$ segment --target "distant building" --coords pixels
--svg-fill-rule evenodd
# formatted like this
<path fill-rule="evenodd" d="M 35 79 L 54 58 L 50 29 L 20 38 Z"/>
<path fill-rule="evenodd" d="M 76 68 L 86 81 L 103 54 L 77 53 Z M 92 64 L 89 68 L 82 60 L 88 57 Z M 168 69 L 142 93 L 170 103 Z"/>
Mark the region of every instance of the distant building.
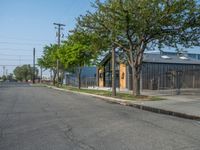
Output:
<path fill-rule="evenodd" d="M 141 74 L 141 89 L 149 89 L 153 90 L 160 89 L 183 88 L 200 88 L 200 60 L 191 58 L 191 57 L 183 55 L 177 55 L 169 53 L 163 53 L 162 55 L 158 54 L 144 54 L 144 56 Z M 128 64 L 120 63 L 119 58 L 117 58 L 116 71 L 116 86 L 121 89 L 127 89 L 131 90 L 133 87 L 132 76 L 132 72 L 130 67 Z M 101 62 L 101 67 L 98 68 L 97 76 L 98 78 L 98 87 L 112 87 L 112 79 L 111 60 L 111 56 L 109 53 Z"/>

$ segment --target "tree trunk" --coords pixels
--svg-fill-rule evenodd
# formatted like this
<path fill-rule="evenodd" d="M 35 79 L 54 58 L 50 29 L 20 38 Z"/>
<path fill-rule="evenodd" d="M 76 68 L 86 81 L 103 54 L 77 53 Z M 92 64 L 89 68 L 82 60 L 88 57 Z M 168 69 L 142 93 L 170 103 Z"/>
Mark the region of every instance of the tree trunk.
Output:
<path fill-rule="evenodd" d="M 78 89 L 82 88 L 81 87 L 81 77 L 79 72 L 78 74 Z"/>
<path fill-rule="evenodd" d="M 78 89 L 81 89 L 81 74 L 82 68 L 80 66 L 78 69 Z"/>
<path fill-rule="evenodd" d="M 55 87 L 56 83 L 56 71 L 53 71 L 53 84 Z"/>
<path fill-rule="evenodd" d="M 61 71 L 60 79 L 61 81 L 60 82 L 62 88 L 64 76 L 64 70 Z"/>
<path fill-rule="evenodd" d="M 41 71 L 40 69 L 40 83 L 42 83 L 42 67 L 40 67 Z"/>
<path fill-rule="evenodd" d="M 132 63 L 132 74 L 133 88 L 133 92 L 132 90 L 133 94 L 133 95 L 138 96 L 140 96 L 141 95 L 140 90 L 140 68 L 139 67 L 135 67 Z"/>
<path fill-rule="evenodd" d="M 140 90 L 140 74 L 134 72 L 134 76 L 133 74 L 134 78 L 134 90 L 135 96 L 140 96 L 141 95 Z"/>

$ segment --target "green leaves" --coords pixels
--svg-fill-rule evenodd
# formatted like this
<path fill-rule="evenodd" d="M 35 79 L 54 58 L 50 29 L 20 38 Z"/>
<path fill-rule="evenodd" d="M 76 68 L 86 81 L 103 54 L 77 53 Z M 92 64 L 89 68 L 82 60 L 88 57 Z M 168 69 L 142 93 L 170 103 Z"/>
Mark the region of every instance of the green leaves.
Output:
<path fill-rule="evenodd" d="M 143 58 L 143 54 L 145 50 L 154 47 L 160 48 L 161 49 L 165 47 L 175 47 L 173 48 L 185 47 L 200 46 L 200 8 L 198 0 L 106 0 L 103 2 L 97 0 L 93 5 L 95 12 L 87 12 L 85 16 L 80 16 L 77 21 L 78 21 L 77 26 L 79 30 L 97 34 L 103 41 L 107 41 L 107 49 L 113 44 L 120 49 L 126 58 L 126 60 L 133 68 L 138 70 L 137 73 L 137 77 L 140 72 Z"/>
<path fill-rule="evenodd" d="M 85 65 L 89 65 L 102 53 L 109 50 L 113 45 L 125 56 L 126 60 L 131 66 L 133 68 L 137 70 L 137 76 L 139 75 L 141 68 L 143 58 L 143 54 L 146 49 L 154 48 L 175 47 L 173 48 L 200 46 L 200 8 L 198 0 L 106 0 L 103 2 L 99 0 L 96 0 L 93 5 L 94 9 L 94 13 L 88 11 L 85 15 L 81 15 L 77 20 L 76 27 L 72 33 L 66 40 L 65 43 L 58 48 L 57 45 L 52 45 L 45 47 L 42 59 L 38 60 L 40 64 L 47 68 L 55 68 L 56 59 L 59 59 L 66 68 L 73 67 L 80 67 Z"/>
<path fill-rule="evenodd" d="M 26 81 L 31 80 L 33 75 L 33 67 L 32 67 L 29 65 L 25 65 L 21 66 L 19 68 L 19 66 L 14 69 L 14 74 L 16 79 L 20 81 L 24 81 L 22 80 Z M 38 72 L 38 71 L 36 68 L 35 76 L 37 76 Z"/>
<path fill-rule="evenodd" d="M 46 46 L 44 48 L 43 54 L 42 58 L 39 58 L 38 61 L 39 66 L 40 66 L 47 69 L 55 69 L 56 67 L 56 61 L 58 58 L 59 49 L 58 45 L 54 44 L 55 45 L 50 44 L 52 45 Z"/>
<path fill-rule="evenodd" d="M 66 67 L 80 67 L 86 65 L 90 65 L 91 63 L 91 61 L 93 58 L 94 60 L 97 55 L 97 50 L 96 52 L 95 47 L 92 43 L 94 37 L 93 36 L 93 35 L 82 32 L 74 32 L 73 34 L 69 36 L 66 42 L 61 46 L 60 53 L 60 58 L 63 64 L 65 64 Z"/>
<path fill-rule="evenodd" d="M 89 32 L 96 33 L 103 39 L 110 39 L 110 46 L 113 41 L 118 47 L 126 51 L 132 51 L 134 57 L 137 53 L 141 53 L 141 49 L 142 45 L 146 45 L 143 47 L 146 49 L 152 47 L 152 45 L 162 47 L 166 46 L 173 47 L 179 47 L 177 46 L 185 47 L 200 46 L 200 7 L 196 0 L 172 0 L 168 1 L 164 0 L 107 0 L 104 2 L 96 1 L 93 5 L 96 10 L 94 13 L 89 12 L 84 16 L 79 17 L 77 26 L 81 29 Z"/>

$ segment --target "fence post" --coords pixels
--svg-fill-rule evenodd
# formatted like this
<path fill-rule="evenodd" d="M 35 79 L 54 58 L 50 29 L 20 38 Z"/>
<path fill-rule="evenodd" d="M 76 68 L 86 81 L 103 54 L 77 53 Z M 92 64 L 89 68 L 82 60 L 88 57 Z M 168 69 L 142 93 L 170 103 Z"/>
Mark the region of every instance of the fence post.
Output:
<path fill-rule="evenodd" d="M 193 72 L 193 88 L 195 88 L 195 76 Z"/>

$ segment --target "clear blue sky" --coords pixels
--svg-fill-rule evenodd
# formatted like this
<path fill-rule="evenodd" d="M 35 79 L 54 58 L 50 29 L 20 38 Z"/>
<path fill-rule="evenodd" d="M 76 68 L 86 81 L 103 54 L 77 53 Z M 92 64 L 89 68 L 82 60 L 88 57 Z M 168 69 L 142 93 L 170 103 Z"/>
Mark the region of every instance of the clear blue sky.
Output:
<path fill-rule="evenodd" d="M 8 66 L 13 65 L 32 64 L 32 50 L 35 46 L 36 50 L 36 57 L 40 57 L 43 51 L 43 47 L 47 44 L 56 42 L 56 30 L 54 27 L 53 22 L 56 22 L 66 24 L 64 34 L 67 35 L 68 31 L 74 28 L 75 24 L 75 18 L 84 13 L 88 10 L 92 10 L 91 3 L 95 0 L 0 0 L 0 77 L 3 73 L 3 64 L 10 74 L 16 66 Z M 199 47 L 194 49 L 191 49 L 188 51 L 193 52 L 200 53 Z"/>
<path fill-rule="evenodd" d="M 63 32 L 66 36 L 69 30 L 73 29 L 75 25 L 75 18 L 84 13 L 88 10 L 92 10 L 90 3 L 95 1 L 93 0 L 1 0 L 0 3 L 0 77 L 3 73 L 3 66 L 1 65 L 6 65 L 7 70 L 10 74 L 15 66 L 10 66 L 8 65 L 32 64 L 32 50 L 35 46 L 36 50 L 36 56 L 40 57 L 43 51 L 43 47 L 47 44 L 56 42 L 56 30 L 54 27 L 53 22 L 56 22 L 66 24 L 66 26 Z"/>

